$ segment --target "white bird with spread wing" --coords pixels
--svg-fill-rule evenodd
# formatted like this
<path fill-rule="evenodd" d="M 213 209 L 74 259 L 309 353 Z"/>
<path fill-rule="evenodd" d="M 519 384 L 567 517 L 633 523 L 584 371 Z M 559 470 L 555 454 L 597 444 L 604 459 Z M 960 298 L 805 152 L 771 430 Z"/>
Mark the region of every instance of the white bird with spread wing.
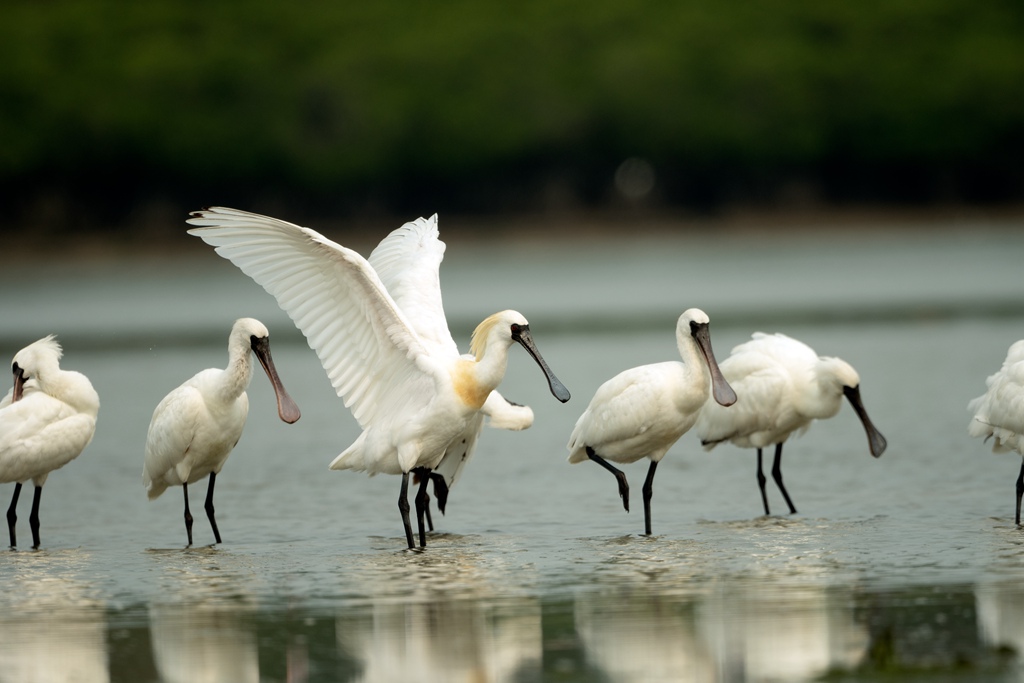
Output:
<path fill-rule="evenodd" d="M 333 385 L 364 431 L 332 464 L 331 468 L 401 475 L 400 510 L 409 548 L 414 547 L 407 495 L 409 472 L 422 477 L 416 499 L 420 547 L 425 546 L 426 485 L 445 457 L 456 457 L 453 478 L 470 450 L 461 441 L 475 441 L 483 418 L 497 401 L 492 394 L 504 376 L 510 344 L 520 342 L 541 366 L 554 397 L 567 402 L 570 394 L 549 369 L 534 345 L 527 320 L 518 312 L 506 310 L 488 317 L 474 330 L 470 357 L 460 356 L 450 334 L 441 304 L 438 270 L 445 246 L 437 239 L 436 217 L 407 224 L 384 239 L 374 258 L 384 277 L 364 257 L 312 230 L 277 219 L 220 206 L 192 213 L 190 234 L 199 236 L 273 295 L 316 352 Z"/>
<path fill-rule="evenodd" d="M 439 272 L 446 246 L 439 238 L 436 214 L 429 220 L 421 218 L 407 223 L 386 236 L 371 253 L 367 260 L 398 307 L 403 312 L 423 343 L 442 356 L 458 356 L 459 352 L 446 323 L 440 287 Z M 489 426 L 514 431 L 526 429 L 533 425 L 534 416 L 532 408 L 507 401 L 497 390 L 493 390 L 475 418 L 471 420 L 462 436 L 454 440 L 429 476 L 433 483 L 439 511 L 445 512 L 449 489 L 457 482 L 464 467 L 473 456 L 486 416 Z M 428 497 L 424 510 L 429 531 L 433 529 Z M 473 355 L 463 355 L 464 359 L 473 359 Z"/>

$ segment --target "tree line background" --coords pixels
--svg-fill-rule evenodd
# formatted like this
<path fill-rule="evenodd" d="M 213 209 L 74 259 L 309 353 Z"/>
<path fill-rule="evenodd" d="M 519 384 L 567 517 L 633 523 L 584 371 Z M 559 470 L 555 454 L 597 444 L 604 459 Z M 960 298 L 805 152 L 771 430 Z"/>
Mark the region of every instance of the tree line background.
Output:
<path fill-rule="evenodd" d="M 595 0 L 303 2 L 247 1 L 4 0 L 0 5 L 0 190 L 6 223 L 51 230 L 129 229 L 155 207 L 173 212 L 178 230 L 182 211 L 210 204 L 334 217 L 442 212 L 474 214 L 633 207 L 713 213 L 729 206 L 975 203 L 1014 203 L 1024 199 L 1024 4 L 1019 0 L 716 0 Z"/>

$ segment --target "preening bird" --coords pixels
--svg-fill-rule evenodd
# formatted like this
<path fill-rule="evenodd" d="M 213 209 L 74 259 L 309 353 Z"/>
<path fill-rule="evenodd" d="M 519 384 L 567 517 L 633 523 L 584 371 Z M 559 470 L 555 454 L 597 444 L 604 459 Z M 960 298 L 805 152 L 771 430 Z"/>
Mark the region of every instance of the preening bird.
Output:
<path fill-rule="evenodd" d="M 968 427 L 969 436 L 993 440 L 992 448 L 994 453 L 1016 452 L 1024 457 L 1024 339 L 1011 345 L 1000 370 L 988 377 L 986 393 L 970 401 L 968 407 L 973 416 Z M 1024 459 L 1016 483 L 1016 503 L 1015 524 L 1020 525 L 1021 498 L 1024 493 Z"/>
<path fill-rule="evenodd" d="M 62 467 L 80 455 L 93 438 L 99 407 L 99 398 L 88 378 L 78 372 L 62 370 L 58 364 L 64 352 L 52 334 L 20 350 L 13 359 L 14 386 L 0 402 L 0 483 L 16 482 L 12 500 L 7 512 L 11 548 L 16 547 L 16 509 L 23 482 L 32 479 L 35 488 L 29 521 L 33 537 L 33 549 L 40 546 L 39 506 L 43 486 L 50 472 Z"/>
<path fill-rule="evenodd" d="M 782 334 L 766 334 L 758 332 L 749 341 L 735 347 L 730 356 L 721 362 L 722 373 L 736 391 L 738 401 L 727 411 L 708 403 L 701 412 L 694 430 L 707 450 L 727 440 L 740 448 L 757 448 L 757 477 L 766 516 L 770 513 L 765 487 L 766 479 L 762 471 L 762 448 L 775 444 L 775 453 L 772 474 L 792 513 L 797 512 L 783 483 L 781 461 L 783 444 L 792 434 L 805 432 L 814 420 L 831 418 L 838 413 L 844 395 L 851 404 L 866 430 L 871 455 L 877 458 L 885 451 L 888 442 L 870 421 L 861 399 L 859 376 L 852 366 L 839 358 L 819 356 L 806 344 Z"/>
<path fill-rule="evenodd" d="M 228 366 L 224 369 L 211 368 L 201 371 L 168 394 L 154 410 L 147 436 L 143 480 L 149 499 L 156 499 L 170 486 L 182 486 L 184 498 L 184 517 L 189 547 L 193 543 L 192 528 L 193 519 L 189 509 L 188 486 L 209 475 L 205 509 L 217 543 L 222 541 L 216 521 L 213 500 L 216 478 L 241 436 L 248 415 L 248 398 L 246 390 L 250 383 L 253 370 L 252 355 L 256 356 L 266 373 L 275 391 L 280 419 L 290 424 L 300 419 L 300 411 L 283 386 L 271 356 L 268 330 L 260 321 L 244 317 L 234 323 L 228 341 Z"/>
<path fill-rule="evenodd" d="M 192 213 L 190 234 L 200 237 L 272 294 L 316 352 L 335 389 L 364 431 L 332 462 L 329 468 L 402 475 L 399 506 L 409 548 L 415 548 L 407 498 L 409 473 L 420 476 L 416 505 L 420 547 L 425 546 L 426 485 L 446 457 L 453 458 L 453 478 L 470 453 L 484 419 L 498 403 L 491 396 L 505 374 L 509 346 L 518 342 L 531 354 L 546 376 L 552 394 L 564 403 L 570 394 L 550 370 L 533 341 L 530 327 L 524 315 L 510 309 L 487 317 L 473 332 L 470 357 L 459 356 L 442 309 L 437 271 L 445 246 L 437 239 L 436 218 L 414 221 L 394 231 L 379 247 L 424 251 L 419 266 L 404 274 L 400 267 L 390 272 L 385 248 L 375 259 L 384 276 L 366 258 L 312 230 L 277 219 L 228 208 L 216 207 Z M 407 255 L 398 255 L 395 264 L 407 262 Z"/>
<path fill-rule="evenodd" d="M 599 387 L 586 410 L 578 420 L 568 442 L 569 463 L 577 463 L 590 459 L 604 467 L 616 477 L 624 508 L 629 511 L 629 489 L 625 474 L 609 462 L 630 463 L 646 457 L 651 461 L 642 491 L 643 495 L 646 534 L 651 535 L 650 503 L 653 493 L 653 479 L 658 464 L 675 442 L 693 426 L 699 412 L 711 395 L 719 405 L 728 406 L 737 400 L 733 390 L 722 376 L 711 346 L 708 317 L 702 310 L 693 308 L 684 312 L 677 321 L 676 338 L 682 360 L 645 365 L 623 371 Z"/>

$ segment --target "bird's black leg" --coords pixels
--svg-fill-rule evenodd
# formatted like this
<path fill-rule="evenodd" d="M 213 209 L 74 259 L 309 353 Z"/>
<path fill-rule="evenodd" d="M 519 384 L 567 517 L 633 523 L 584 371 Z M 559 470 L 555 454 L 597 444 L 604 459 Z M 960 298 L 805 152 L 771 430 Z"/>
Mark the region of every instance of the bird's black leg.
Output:
<path fill-rule="evenodd" d="M 7 511 L 7 520 L 9 529 L 10 541 L 10 548 L 16 548 L 16 536 L 15 525 L 17 520 L 16 509 L 22 487 L 22 483 L 16 483 L 12 499 L 9 507 Z"/>
<path fill-rule="evenodd" d="M 408 544 L 410 550 L 415 548 L 409 515 L 410 507 L 407 499 L 408 481 L 408 472 L 403 472 L 398 505 L 402 517 Z"/>
<path fill-rule="evenodd" d="M 629 512 L 629 487 L 624 473 L 620 470 L 609 463 L 594 451 L 591 447 L 587 446 L 586 451 L 588 458 L 610 471 L 616 478 L 618 483 L 619 493 L 622 499 L 625 510 Z"/>
<path fill-rule="evenodd" d="M 209 476 L 209 483 L 204 507 L 210 523 L 217 543 L 221 543 L 221 538 L 215 518 L 215 512 L 213 502 L 213 498 L 216 476 L 216 472 L 211 472 Z"/>
<path fill-rule="evenodd" d="M 442 514 L 445 514 L 447 497 L 448 499 L 449 488 L 443 476 L 432 472 L 429 477 L 433 482 L 434 495 L 437 503 L 437 507 Z"/>
<path fill-rule="evenodd" d="M 184 518 L 188 541 L 188 547 L 191 547 L 193 541 L 192 536 L 192 529 L 193 519 L 189 507 L 187 487 L 187 482 L 183 483 L 184 505 Z"/>
<path fill-rule="evenodd" d="M 33 538 L 33 549 L 38 549 L 40 546 L 40 537 L 39 532 L 40 528 L 39 511 L 40 499 L 41 501 L 42 486 L 35 486 L 31 511 L 29 519 L 30 526 Z"/>
<path fill-rule="evenodd" d="M 653 481 L 658 462 L 652 460 L 650 464 L 646 479 L 642 489 L 644 507 L 645 521 L 645 534 L 649 536 L 652 532 L 650 503 L 653 493 Z"/>
<path fill-rule="evenodd" d="M 429 494 L 426 494 L 424 513 L 425 515 L 427 525 L 427 529 L 432 532 L 434 531 L 434 527 L 430 507 L 430 498 Z M 422 479 L 425 477 L 423 468 L 414 468 L 412 471 L 414 475 L 413 478 L 413 484 L 416 485 L 420 484 Z"/>
<path fill-rule="evenodd" d="M 774 480 L 782 493 L 789 508 L 791 514 L 796 514 L 796 510 L 784 485 L 781 470 L 781 458 L 783 445 L 781 442 L 776 445 L 772 474 Z"/>
<path fill-rule="evenodd" d="M 427 492 L 427 487 L 430 480 L 430 471 L 426 468 L 418 468 L 420 476 L 419 488 L 415 499 L 420 547 L 425 547 L 425 532 L 424 519 L 429 499 Z"/>
<path fill-rule="evenodd" d="M 446 505 L 449 489 L 444 477 L 435 473 L 431 472 L 428 477 L 433 483 L 434 498 L 436 501 L 438 510 L 443 514 L 445 513 Z M 434 531 L 434 526 L 432 520 L 430 509 L 430 497 L 428 494 L 426 506 L 426 517 L 429 531 Z"/>
<path fill-rule="evenodd" d="M 427 526 L 427 531 L 434 532 L 434 527 L 430 507 L 430 497 L 428 492 L 425 496 L 425 515 Z"/>
<path fill-rule="evenodd" d="M 430 497 L 428 493 L 426 496 L 425 509 L 425 514 L 428 531 L 434 532 L 434 527 L 430 507 Z M 414 468 L 413 473 L 413 484 L 416 485 L 420 483 L 423 476 L 423 468 Z"/>
<path fill-rule="evenodd" d="M 1015 522 L 1019 527 L 1020 523 L 1020 515 L 1022 494 L 1024 494 L 1024 460 L 1022 460 L 1021 470 L 1016 482 L 1016 511 Z M 10 521 L 12 513 L 10 510 L 8 513 L 9 524 L 11 524 L 11 530 L 12 548 L 14 544 L 14 534 L 13 525 Z M 15 496 L 15 502 L 17 498 L 17 490 Z M 14 504 L 12 501 L 12 510 Z"/>
<path fill-rule="evenodd" d="M 762 469 L 762 448 L 757 448 L 757 479 L 759 486 L 765 512 L 765 516 L 770 515 L 769 505 L 765 489 L 766 479 Z"/>

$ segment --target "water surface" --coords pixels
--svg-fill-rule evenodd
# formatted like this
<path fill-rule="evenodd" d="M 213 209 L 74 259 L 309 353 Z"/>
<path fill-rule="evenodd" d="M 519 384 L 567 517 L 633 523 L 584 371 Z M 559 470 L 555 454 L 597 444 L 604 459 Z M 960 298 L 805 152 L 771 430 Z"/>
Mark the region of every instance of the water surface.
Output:
<path fill-rule="evenodd" d="M 65 343 L 65 367 L 88 373 L 103 400 L 96 438 L 83 455 L 47 480 L 41 513 L 43 549 L 0 552 L 0 680 L 165 681 L 646 681 L 891 680 L 1018 680 L 1024 620 L 1024 538 L 1012 520 L 1017 456 L 996 456 L 966 435 L 967 405 L 1024 330 L 1024 280 L 1019 271 L 1024 235 L 1020 225 L 943 226 L 929 236 L 897 229 L 814 234 L 679 237 L 591 243 L 450 243 L 441 278 L 449 315 L 461 348 L 476 320 L 511 306 L 529 316 L 539 348 L 574 397 L 560 405 L 527 355 L 514 349 L 503 394 L 534 407 L 537 423 L 524 433 L 487 430 L 425 552 L 407 552 L 397 507 L 398 478 L 327 471 L 327 464 L 357 436 L 359 429 L 331 388 L 317 360 L 269 296 L 228 263 L 203 250 L 187 258 L 40 266 L 0 274 L 0 336 L 7 354 L 52 331 Z M 691 434 L 683 437 L 659 467 L 653 504 L 654 537 L 642 537 L 643 513 L 623 511 L 612 476 L 590 463 L 567 465 L 565 443 L 577 417 L 601 382 L 629 366 L 674 358 L 674 319 L 690 305 L 707 310 L 719 359 L 756 329 L 785 332 L 858 368 L 866 408 L 890 444 L 882 459 L 871 458 L 864 434 L 850 407 L 786 445 L 783 470 L 799 514 L 791 516 L 769 481 L 774 516 L 763 516 L 751 452 L 725 446 L 706 454 Z M 180 488 L 147 502 L 141 482 L 143 444 L 151 411 L 165 393 L 201 368 L 224 365 L 230 322 L 245 314 L 268 323 L 277 368 L 304 415 L 294 426 L 279 422 L 266 377 L 253 376 L 249 425 L 217 483 L 217 512 L 224 543 L 216 547 L 204 515 L 196 514 L 195 547 L 185 548 Z M 625 466 L 637 496 L 647 466 Z M 28 500 L 22 500 L 20 536 L 27 539 Z"/>

